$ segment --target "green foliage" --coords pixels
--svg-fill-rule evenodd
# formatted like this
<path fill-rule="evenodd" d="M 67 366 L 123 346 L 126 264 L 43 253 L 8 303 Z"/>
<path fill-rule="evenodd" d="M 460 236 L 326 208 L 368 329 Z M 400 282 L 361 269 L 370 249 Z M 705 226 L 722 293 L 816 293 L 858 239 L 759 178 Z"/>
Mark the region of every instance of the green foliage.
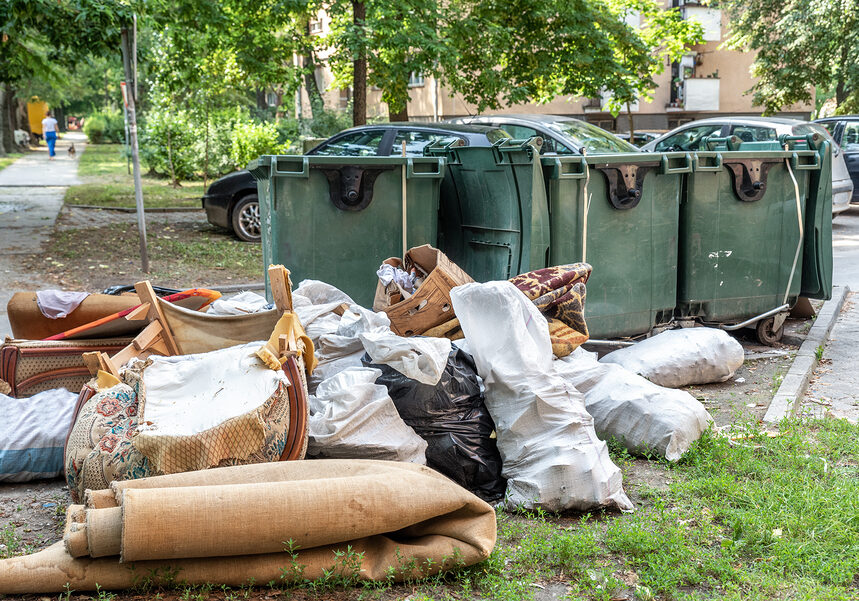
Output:
<path fill-rule="evenodd" d="M 727 45 L 733 49 L 756 52 L 751 72 L 757 80 L 752 89 L 755 103 L 762 106 L 765 114 L 772 114 L 792 104 L 810 102 L 813 98 L 814 88 L 834 89 L 838 103 L 843 103 L 851 92 L 859 89 L 859 4 L 854 0 L 794 0 L 790 2 L 779 0 L 725 0 L 719 4 L 730 11 L 732 32 Z"/>
<path fill-rule="evenodd" d="M 84 122 L 83 131 L 87 135 L 89 142 L 94 144 L 109 143 L 122 143 L 125 139 L 125 134 L 124 117 L 122 112 L 118 110 L 111 110 L 107 109 L 92 114 L 86 117 Z"/>
<path fill-rule="evenodd" d="M 667 63 L 678 61 L 690 46 L 703 41 L 703 29 L 699 23 L 684 18 L 679 8 L 664 8 L 654 0 L 609 0 L 616 15 L 623 19 L 637 15 L 640 21 L 640 28 L 629 28 L 627 34 L 637 42 L 626 45 L 629 50 L 616 53 L 615 60 L 617 68 L 608 76 L 605 85 L 611 96 L 607 104 L 609 109 L 615 116 L 628 105 L 640 100 L 652 100 L 652 94 L 656 87 L 655 77 L 663 72 Z"/>
<path fill-rule="evenodd" d="M 192 123 L 186 111 L 158 109 L 149 112 L 141 131 L 141 158 L 150 170 L 156 173 L 169 176 L 175 184 L 181 179 L 193 178 L 199 158 L 196 148 L 199 132 Z"/>
<path fill-rule="evenodd" d="M 234 165 L 243 167 L 261 155 L 270 154 L 282 154 L 288 147 L 278 141 L 278 131 L 275 123 L 258 123 L 248 122 L 237 125 L 232 134 L 232 145 L 230 155 Z"/>
<path fill-rule="evenodd" d="M 347 128 L 351 127 L 352 123 L 351 118 L 351 114 L 345 111 L 331 110 L 325 110 L 319 114 L 315 114 L 310 122 L 309 126 L 310 132 L 314 137 L 327 138 Z"/>

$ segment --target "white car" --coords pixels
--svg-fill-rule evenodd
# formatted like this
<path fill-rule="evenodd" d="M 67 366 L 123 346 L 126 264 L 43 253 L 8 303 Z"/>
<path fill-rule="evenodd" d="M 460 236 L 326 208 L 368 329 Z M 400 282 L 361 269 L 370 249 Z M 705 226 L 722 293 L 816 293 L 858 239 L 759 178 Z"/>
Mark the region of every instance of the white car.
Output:
<path fill-rule="evenodd" d="M 685 124 L 642 146 L 641 150 L 645 152 L 684 151 L 698 151 L 704 137 L 711 136 L 725 137 L 736 136 L 744 141 L 751 142 L 777 141 L 780 135 L 804 135 L 815 132 L 831 142 L 833 150 L 832 170 L 833 216 L 848 209 L 853 195 L 853 183 L 847 168 L 843 151 L 824 127 L 819 124 L 784 118 L 752 117 L 727 117 L 703 119 Z"/>

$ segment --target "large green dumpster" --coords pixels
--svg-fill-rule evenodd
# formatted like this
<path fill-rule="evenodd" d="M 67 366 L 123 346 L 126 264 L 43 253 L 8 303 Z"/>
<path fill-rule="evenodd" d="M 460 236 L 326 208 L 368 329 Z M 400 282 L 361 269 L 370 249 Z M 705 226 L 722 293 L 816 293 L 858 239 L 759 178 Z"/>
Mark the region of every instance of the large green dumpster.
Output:
<path fill-rule="evenodd" d="M 630 153 L 610 155 L 544 157 L 542 161 L 547 182 L 551 229 L 549 265 L 586 261 L 594 267 L 587 285 L 586 320 L 592 338 L 610 338 L 640 335 L 672 320 L 676 299 L 678 215 L 683 175 L 691 170 L 692 159 L 689 153 Z"/>
<path fill-rule="evenodd" d="M 424 150 L 427 154 L 445 157 L 448 171 L 441 188 L 438 247 L 477 281 L 504 280 L 524 272 L 546 267 L 549 244 L 549 223 L 545 189 L 538 151 L 540 140 L 507 140 L 490 147 L 435 145 Z"/>
<path fill-rule="evenodd" d="M 306 278 L 319 279 L 340 288 L 361 305 L 372 306 L 377 279 L 375 273 L 383 259 L 402 255 L 408 247 L 436 243 L 439 189 L 445 171 L 444 158 L 422 157 L 371 157 L 287 156 L 262 156 L 247 167 L 257 181 L 260 202 L 263 255 L 265 264 L 282 264 L 291 270 L 295 282 Z M 404 221 L 407 236 L 403 238 Z"/>
<path fill-rule="evenodd" d="M 801 288 L 804 240 L 803 232 L 811 173 L 820 171 L 820 155 L 813 151 L 745 150 L 746 145 L 739 145 L 737 150 L 700 151 L 696 153 L 693 170 L 687 177 L 686 188 L 680 211 L 679 269 L 677 291 L 677 317 L 713 324 L 739 324 L 761 316 L 759 334 L 762 341 L 771 342 L 778 338 L 786 309 L 795 303 Z"/>

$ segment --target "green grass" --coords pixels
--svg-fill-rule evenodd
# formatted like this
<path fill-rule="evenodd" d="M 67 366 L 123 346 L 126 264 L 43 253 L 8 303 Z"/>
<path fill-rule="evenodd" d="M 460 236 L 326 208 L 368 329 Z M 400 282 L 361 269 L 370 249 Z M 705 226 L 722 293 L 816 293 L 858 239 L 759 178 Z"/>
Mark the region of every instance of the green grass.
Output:
<path fill-rule="evenodd" d="M 88 144 L 79 161 L 78 174 L 86 183 L 68 189 L 65 196 L 65 204 L 74 204 L 109 207 L 136 207 L 133 177 L 128 174 L 123 144 Z M 181 187 L 175 188 L 165 179 L 143 175 L 144 208 L 185 207 L 199 208 L 204 189 L 203 182 L 182 182 Z"/>
<path fill-rule="evenodd" d="M 23 157 L 23 153 L 10 153 L 4 157 L 0 157 L 0 170 L 8 166 L 19 158 Z"/>

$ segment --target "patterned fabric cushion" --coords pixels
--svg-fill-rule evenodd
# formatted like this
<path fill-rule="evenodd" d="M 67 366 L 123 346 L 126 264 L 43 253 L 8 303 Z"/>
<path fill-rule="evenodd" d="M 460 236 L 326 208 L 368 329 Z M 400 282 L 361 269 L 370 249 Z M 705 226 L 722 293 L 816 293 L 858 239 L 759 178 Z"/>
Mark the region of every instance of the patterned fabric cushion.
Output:
<path fill-rule="evenodd" d="M 537 270 L 516 276 L 509 280 L 532 301 L 547 319 L 553 352 L 558 357 L 568 356 L 576 348 L 588 340 L 589 336 L 584 316 L 584 306 L 586 294 L 586 283 L 592 270 L 588 263 L 575 263 Z"/>
<path fill-rule="evenodd" d="M 65 466 L 66 477 L 72 499 L 77 503 L 82 500 L 85 489 L 106 489 L 112 481 L 140 478 L 156 474 L 150 469 L 147 459 L 133 447 L 132 439 L 137 430 L 138 394 L 142 384 L 139 376 L 134 372 L 126 370 L 123 375 L 123 382 L 108 389 L 100 391 L 84 404 L 72 429 L 66 449 Z"/>

